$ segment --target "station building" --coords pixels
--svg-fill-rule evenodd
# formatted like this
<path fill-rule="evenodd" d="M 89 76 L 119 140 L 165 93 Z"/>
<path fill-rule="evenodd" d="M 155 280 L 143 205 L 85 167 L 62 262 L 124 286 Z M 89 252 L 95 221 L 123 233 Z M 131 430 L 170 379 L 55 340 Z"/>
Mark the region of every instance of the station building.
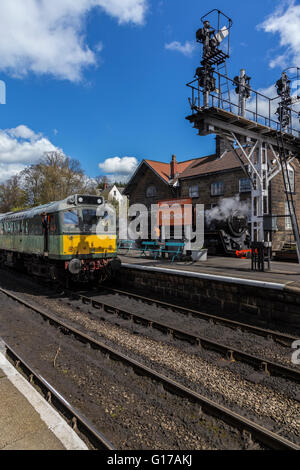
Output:
<path fill-rule="evenodd" d="M 217 205 L 225 198 L 232 198 L 238 195 L 241 201 L 248 201 L 251 205 L 251 184 L 232 150 L 227 147 L 226 140 L 216 137 L 216 153 L 214 154 L 177 163 L 176 155 L 173 155 L 170 164 L 146 159 L 142 161 L 125 188 L 123 194 L 128 196 L 130 204 L 144 204 L 149 210 L 152 205 L 164 200 L 170 200 L 191 199 L 193 204 L 205 204 L 205 211 Z M 272 241 L 273 251 L 278 251 L 295 242 L 290 219 L 287 205 L 282 172 L 279 172 L 270 183 L 269 204 L 269 213 L 274 216 L 272 223 Z M 295 159 L 289 165 L 289 173 L 298 220 L 300 220 L 300 162 Z M 242 152 L 238 152 L 246 168 L 248 163 Z"/>

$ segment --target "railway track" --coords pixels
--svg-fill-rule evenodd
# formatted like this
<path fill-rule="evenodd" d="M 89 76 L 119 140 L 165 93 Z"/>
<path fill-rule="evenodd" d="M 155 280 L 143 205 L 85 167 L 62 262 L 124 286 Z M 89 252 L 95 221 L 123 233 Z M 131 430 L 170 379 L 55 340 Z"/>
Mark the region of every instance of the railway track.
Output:
<path fill-rule="evenodd" d="M 121 318 L 138 324 L 144 327 L 156 329 L 176 339 L 187 341 L 191 344 L 196 345 L 201 348 L 213 351 L 223 355 L 228 360 L 241 362 L 251 366 L 258 370 L 270 375 L 284 378 L 300 384 L 300 371 L 274 362 L 269 360 L 246 353 L 236 348 L 229 347 L 229 346 L 216 341 L 210 340 L 202 336 L 197 335 L 154 320 L 143 315 L 136 314 L 132 311 L 121 309 L 110 304 L 72 291 L 63 290 L 72 299 L 77 300 L 81 300 L 83 304 L 90 305 L 96 309 L 105 311 L 107 313 L 115 315 Z M 287 335 L 280 334 L 280 337 L 284 336 L 286 341 L 289 337 L 289 347 L 298 338 Z M 116 293 L 121 291 L 114 290 Z"/>
<path fill-rule="evenodd" d="M 75 408 L 50 384 L 36 371 L 11 347 L 5 342 L 4 343 L 7 355 L 13 363 L 17 370 L 20 370 L 27 379 L 33 386 L 37 386 L 40 392 L 49 403 L 60 412 L 71 426 L 75 432 L 78 432 L 85 436 L 95 449 L 100 450 L 116 450 L 112 443 L 100 432 L 95 428 L 89 420 L 85 417 Z"/>
<path fill-rule="evenodd" d="M 300 446 L 235 412 L 207 398 L 171 379 L 136 361 L 82 332 L 62 321 L 55 316 L 41 309 L 34 306 L 11 293 L 1 288 L 1 292 L 31 310 L 40 315 L 45 321 L 54 326 L 67 335 L 71 335 L 76 339 L 81 342 L 88 345 L 93 349 L 102 351 L 105 355 L 113 359 L 121 362 L 132 368 L 139 375 L 146 376 L 159 383 L 166 389 L 179 396 L 183 396 L 200 406 L 202 411 L 208 415 L 216 417 L 221 420 L 243 432 L 250 434 L 252 438 L 266 447 L 271 449 L 282 450 L 300 450 Z M 39 380 L 42 379 L 31 370 L 29 366 L 22 361 L 25 367 L 29 372 L 29 377 Z M 21 360 L 14 352 L 16 360 Z M 53 396 L 53 390 L 48 390 Z M 48 385 L 42 382 L 42 386 Z M 74 417 L 78 420 L 78 414 Z"/>
<path fill-rule="evenodd" d="M 188 318 L 190 316 L 208 321 L 215 324 L 225 326 L 233 329 L 237 329 L 270 339 L 283 345 L 290 347 L 292 343 L 300 338 L 289 334 L 283 333 L 236 321 L 226 318 L 203 312 L 193 309 L 147 297 L 134 293 L 113 288 L 105 286 L 105 290 L 110 291 L 116 294 L 137 300 L 149 305 L 154 305 L 158 307 L 170 310 L 183 315 Z"/>

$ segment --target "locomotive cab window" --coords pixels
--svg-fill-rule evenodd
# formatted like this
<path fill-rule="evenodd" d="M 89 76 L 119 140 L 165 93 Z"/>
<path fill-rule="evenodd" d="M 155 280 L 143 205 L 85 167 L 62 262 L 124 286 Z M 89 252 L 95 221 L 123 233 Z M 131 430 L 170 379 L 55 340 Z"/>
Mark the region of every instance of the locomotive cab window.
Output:
<path fill-rule="evenodd" d="M 53 235 L 58 234 L 58 214 L 51 214 L 49 220 L 49 231 L 50 235 Z"/>
<path fill-rule="evenodd" d="M 42 226 L 40 218 L 40 216 L 36 216 L 28 220 L 29 223 L 28 226 L 29 235 L 42 235 L 43 231 L 42 230 Z"/>
<path fill-rule="evenodd" d="M 63 216 L 63 220 L 64 226 L 68 226 L 66 227 L 72 226 L 75 228 L 79 227 L 79 220 L 78 211 L 76 210 L 70 210 L 66 212 L 64 212 Z"/>
<path fill-rule="evenodd" d="M 96 233 L 97 225 L 100 219 L 106 220 L 104 215 L 98 215 L 96 208 L 81 208 L 79 209 L 75 209 L 69 210 L 63 213 L 62 219 L 63 227 L 63 232 L 67 233 L 71 233 L 73 232 L 77 233 L 81 232 L 90 233 Z"/>
<path fill-rule="evenodd" d="M 85 227 L 88 227 L 88 230 L 93 230 L 95 232 L 99 217 L 97 216 L 96 211 L 95 209 L 83 209 L 82 212 L 82 220 L 84 229 L 85 231 Z"/>

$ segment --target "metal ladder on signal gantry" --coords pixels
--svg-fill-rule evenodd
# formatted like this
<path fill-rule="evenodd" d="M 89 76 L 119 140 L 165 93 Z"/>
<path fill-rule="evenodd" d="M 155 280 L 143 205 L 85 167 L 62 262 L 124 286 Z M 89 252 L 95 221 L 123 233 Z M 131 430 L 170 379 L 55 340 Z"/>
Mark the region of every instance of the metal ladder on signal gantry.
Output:
<path fill-rule="evenodd" d="M 217 63 L 218 80 L 219 100 L 219 108 L 232 112 L 232 106 L 230 92 L 230 88 L 227 70 L 227 64 L 226 59 L 225 61 L 221 63 Z M 226 80 L 223 82 L 222 84 L 222 80 Z"/>
<path fill-rule="evenodd" d="M 288 207 L 288 213 L 289 211 L 294 237 L 295 239 L 298 258 L 298 262 L 300 263 L 300 239 L 299 226 L 296 213 L 294 200 L 293 195 L 294 188 L 292 186 L 289 174 L 288 167 L 288 157 L 286 153 L 286 149 L 284 143 L 282 129 L 281 129 L 279 134 L 277 134 L 277 137 L 279 156 L 284 184 L 284 188 L 286 196 Z"/>

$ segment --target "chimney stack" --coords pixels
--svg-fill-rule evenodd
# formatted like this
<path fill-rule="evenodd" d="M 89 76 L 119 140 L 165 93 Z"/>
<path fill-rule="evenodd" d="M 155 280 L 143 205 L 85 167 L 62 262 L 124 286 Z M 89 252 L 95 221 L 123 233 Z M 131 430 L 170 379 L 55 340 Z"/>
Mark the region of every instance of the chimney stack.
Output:
<path fill-rule="evenodd" d="M 172 155 L 172 160 L 170 164 L 171 169 L 170 174 L 170 179 L 174 179 L 177 175 L 178 177 L 178 165 L 176 159 L 176 155 Z"/>
<path fill-rule="evenodd" d="M 216 154 L 217 158 L 219 158 L 223 155 L 225 151 L 231 151 L 232 149 L 230 145 L 227 140 L 228 139 L 224 139 L 224 138 L 217 135 L 216 138 Z"/>

